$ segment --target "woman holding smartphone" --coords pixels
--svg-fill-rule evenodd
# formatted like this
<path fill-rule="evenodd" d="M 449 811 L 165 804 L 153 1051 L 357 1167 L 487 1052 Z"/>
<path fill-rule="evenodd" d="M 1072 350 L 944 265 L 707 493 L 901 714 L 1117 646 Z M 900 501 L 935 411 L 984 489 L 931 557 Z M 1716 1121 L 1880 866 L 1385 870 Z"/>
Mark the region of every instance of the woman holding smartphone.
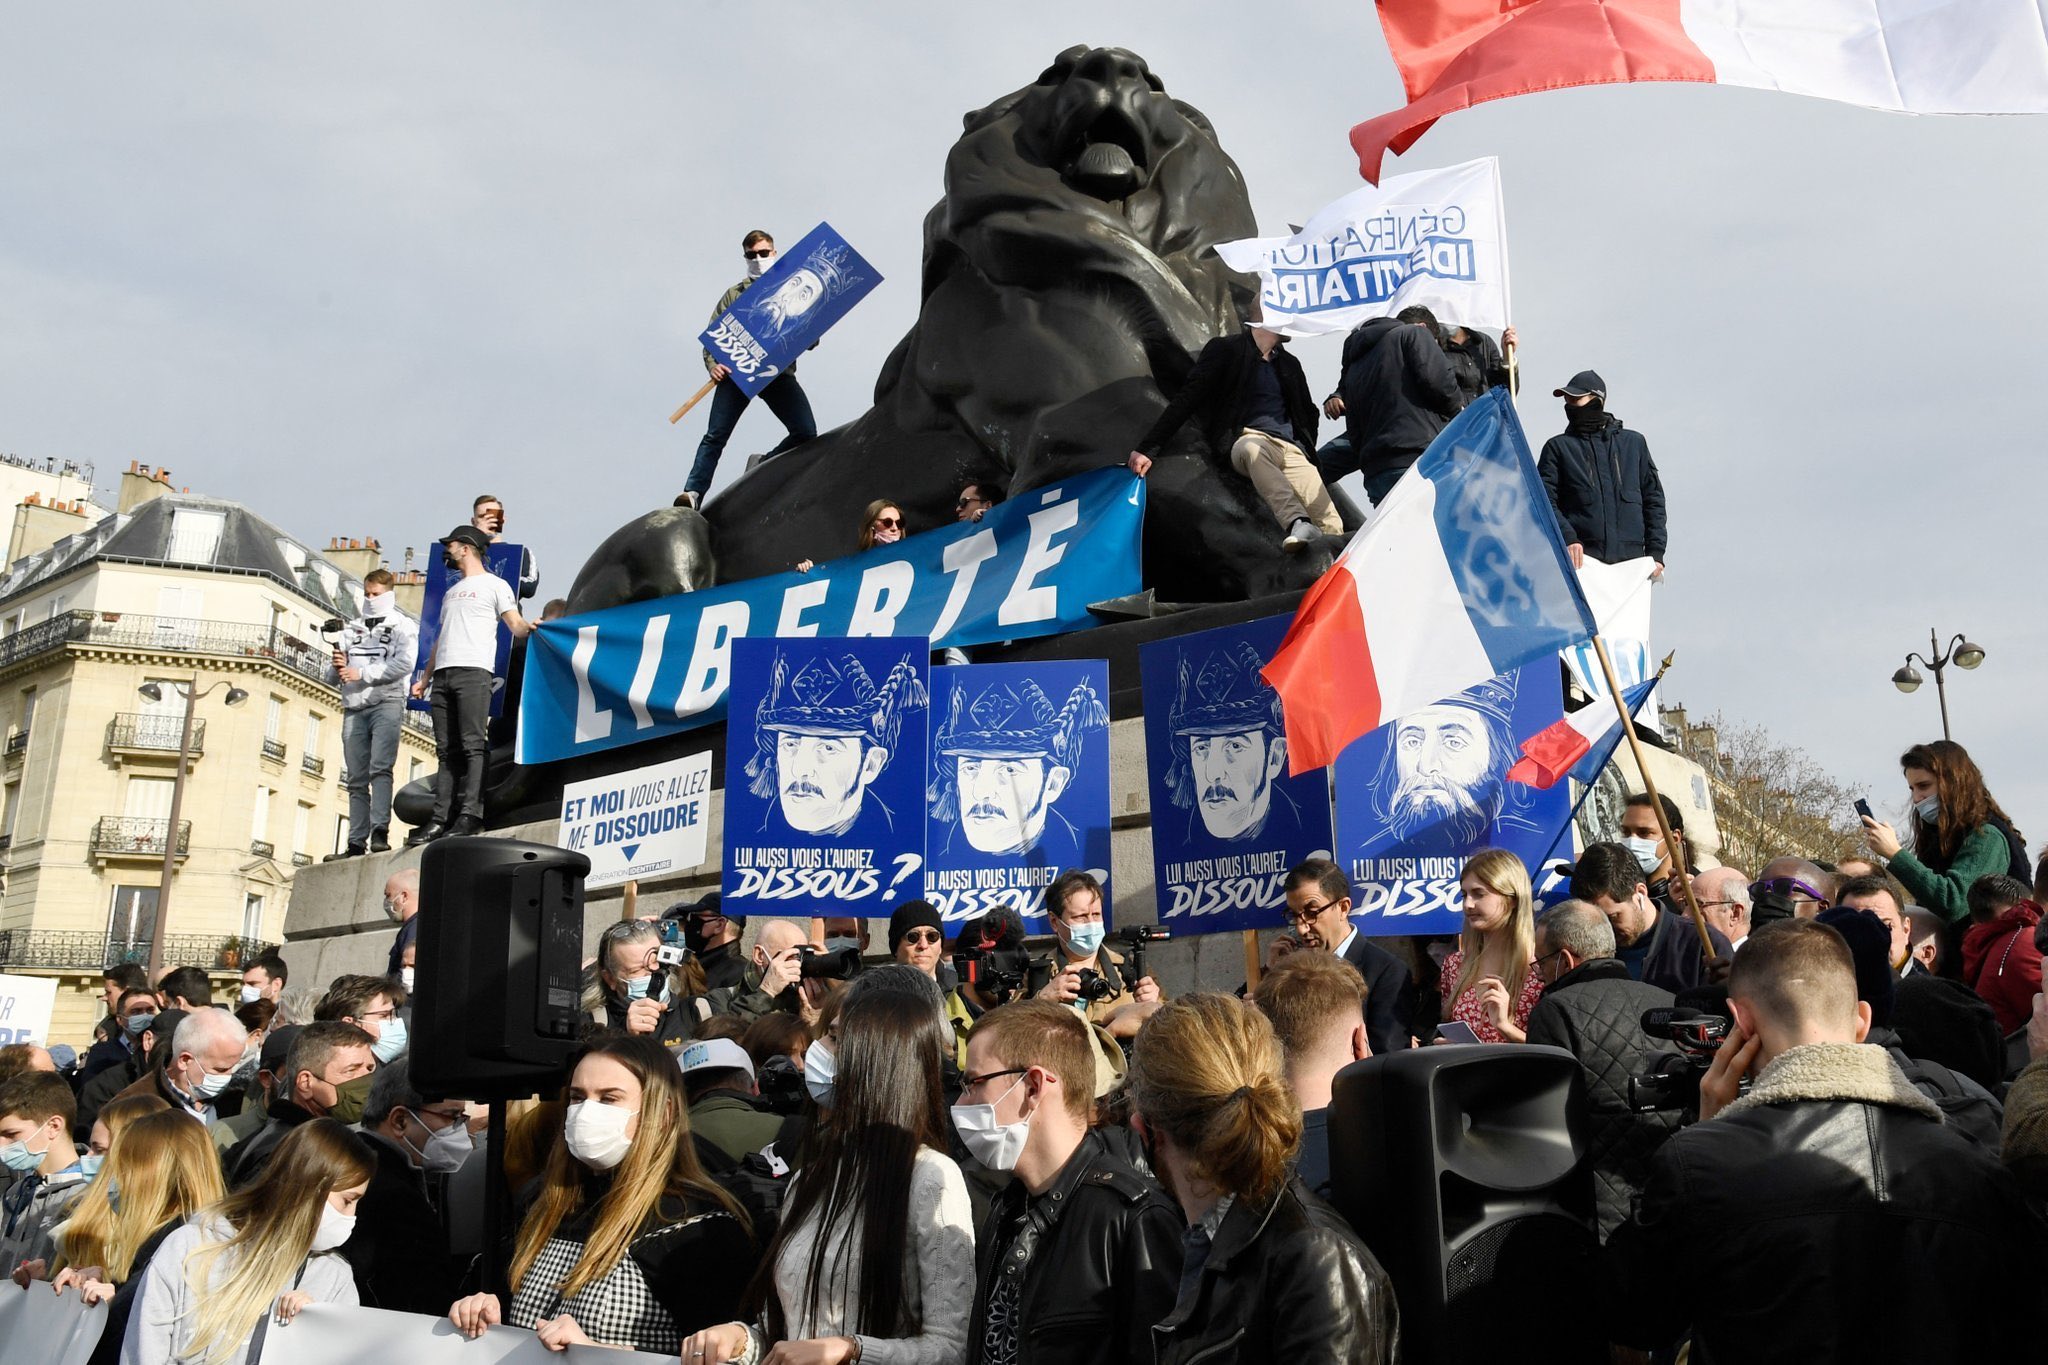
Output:
<path fill-rule="evenodd" d="M 1464 919 L 1458 948 L 1445 957 L 1438 977 L 1443 1019 L 1468 1025 L 1479 1042 L 1525 1042 L 1528 1016 L 1543 992 L 1542 982 L 1533 968 L 1533 887 L 1520 857 L 1501 849 L 1482 849 L 1467 860 L 1460 882 Z"/>

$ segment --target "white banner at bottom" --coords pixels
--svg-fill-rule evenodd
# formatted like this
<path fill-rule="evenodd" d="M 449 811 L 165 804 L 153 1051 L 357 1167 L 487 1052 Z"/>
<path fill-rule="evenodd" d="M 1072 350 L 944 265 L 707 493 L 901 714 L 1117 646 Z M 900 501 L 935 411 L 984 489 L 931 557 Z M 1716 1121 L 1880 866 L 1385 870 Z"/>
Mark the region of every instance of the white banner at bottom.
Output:
<path fill-rule="evenodd" d="M 287 1326 L 272 1325 L 266 1333 L 260 1365 L 357 1365 L 364 1361 L 401 1361 L 409 1365 L 582 1365 L 674 1365 L 674 1357 L 591 1346 L 571 1346 L 564 1352 L 549 1351 L 530 1330 L 494 1326 L 474 1341 L 463 1337 L 445 1317 L 430 1317 L 369 1308 L 316 1304 L 308 1306 Z"/>
<path fill-rule="evenodd" d="M 105 1331 L 108 1310 L 104 1304 L 86 1308 L 76 1290 L 58 1294 L 45 1282 L 36 1282 L 24 1289 L 0 1280 L 0 1356 L 13 1365 L 85 1365 Z"/>

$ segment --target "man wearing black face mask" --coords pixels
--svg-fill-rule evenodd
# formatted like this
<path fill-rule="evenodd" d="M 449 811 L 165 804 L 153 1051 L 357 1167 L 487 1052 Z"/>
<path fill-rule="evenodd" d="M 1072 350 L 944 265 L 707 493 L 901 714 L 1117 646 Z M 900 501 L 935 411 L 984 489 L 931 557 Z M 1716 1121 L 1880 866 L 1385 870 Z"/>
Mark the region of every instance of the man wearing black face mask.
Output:
<path fill-rule="evenodd" d="M 1538 464 L 1575 568 L 1587 557 L 1609 564 L 1646 556 L 1656 562 L 1652 578 L 1662 577 L 1667 542 L 1664 491 L 1646 441 L 1605 411 L 1606 384 L 1595 371 L 1579 372 L 1553 395 L 1565 399 L 1566 431 L 1546 442 Z"/>
<path fill-rule="evenodd" d="M 747 962 L 740 950 L 739 941 L 745 928 L 745 916 L 728 917 L 722 912 L 720 894 L 713 890 L 696 903 L 673 906 L 663 917 L 682 920 L 686 945 L 703 968 L 708 991 L 738 987 L 743 983 Z"/>

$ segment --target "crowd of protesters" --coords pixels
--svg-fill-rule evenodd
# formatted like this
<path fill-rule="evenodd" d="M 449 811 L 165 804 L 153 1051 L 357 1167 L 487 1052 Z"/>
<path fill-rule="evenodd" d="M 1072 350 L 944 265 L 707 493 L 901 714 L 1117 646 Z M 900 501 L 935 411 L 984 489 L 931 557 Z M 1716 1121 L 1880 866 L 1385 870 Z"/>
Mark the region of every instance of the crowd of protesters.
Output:
<path fill-rule="evenodd" d="M 274 952 L 247 965 L 236 1000 L 215 1002 L 207 973 L 179 967 L 153 983 L 126 963 L 104 974 L 104 1018 L 89 1049 L 0 1049 L 0 1257 L 19 1286 L 110 1305 L 95 1361 L 248 1362 L 309 1303 L 360 1304 L 445 1318 L 464 1335 L 510 1324 L 554 1349 L 598 1343 L 700 1362 L 1394 1361 L 1403 1317 L 1369 1222 L 1353 1228 L 1329 1205 L 1334 1170 L 1359 1157 L 1331 1120 L 1343 1070 L 1377 1053 L 1462 1039 L 1563 1048 L 1581 1067 L 1580 1176 L 1613 1291 L 1596 1307 L 1610 1340 L 1658 1359 L 1832 1358 L 1955 1359 L 2031 1351 L 2032 1327 L 1976 1297 L 2048 1247 L 2048 1004 L 2041 995 L 2040 905 L 2020 836 L 1960 746 L 1916 745 L 1901 762 L 1915 805 L 1906 834 L 1866 820 L 1868 855 L 1831 865 L 1787 856 L 1759 873 L 1701 866 L 1690 842 L 1631 804 L 1620 841 L 1587 847 L 1548 906 L 1514 856 L 1482 849 L 1462 864 L 1463 931 L 1441 944 L 1360 936 L 1341 869 L 1312 859 L 1285 877 L 1291 922 L 1262 978 L 1237 994 L 1167 994 L 1103 943 L 1101 886 L 1073 871 L 1048 888 L 1049 951 L 1005 910 L 968 923 L 951 943 L 930 904 L 901 905 L 872 955 L 860 920 L 741 922 L 711 896 L 607 927 L 587 971 L 586 1035 L 553 1094 L 514 1104 L 501 1157 L 516 1203 L 507 1240 L 483 1244 L 483 1108 L 413 1085 L 404 969 L 299 987 Z M 1679 1102 L 1642 1103 L 1642 1078 L 1685 1068 L 1643 1019 L 1658 1009 L 1718 1019 L 1726 1036 Z M 1916 1279 L 1910 1314 L 1851 1246 L 1943 1271 Z M 384 891 L 411 959 L 418 892 L 402 872 Z M 1673 1265 L 1717 1266 L 1713 1293 L 1671 1293 Z"/>

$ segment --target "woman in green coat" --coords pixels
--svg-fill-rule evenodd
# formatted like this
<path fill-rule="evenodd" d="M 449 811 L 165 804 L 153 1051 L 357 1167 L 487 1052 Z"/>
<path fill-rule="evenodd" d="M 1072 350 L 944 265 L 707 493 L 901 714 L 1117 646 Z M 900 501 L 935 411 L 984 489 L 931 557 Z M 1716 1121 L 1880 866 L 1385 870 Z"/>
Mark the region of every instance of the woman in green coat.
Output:
<path fill-rule="evenodd" d="M 1987 790 L 1980 770 L 1961 745 L 1945 740 L 1915 746 L 1902 755 L 1901 764 L 1913 803 L 1911 848 L 1904 848 L 1892 826 L 1865 816 L 1862 822 L 1871 852 L 1887 861 L 1889 869 L 1917 903 L 1953 923 L 1968 917 L 1968 889 L 1981 876 L 2007 873 L 2016 861 L 2024 863 L 2023 840 Z"/>

